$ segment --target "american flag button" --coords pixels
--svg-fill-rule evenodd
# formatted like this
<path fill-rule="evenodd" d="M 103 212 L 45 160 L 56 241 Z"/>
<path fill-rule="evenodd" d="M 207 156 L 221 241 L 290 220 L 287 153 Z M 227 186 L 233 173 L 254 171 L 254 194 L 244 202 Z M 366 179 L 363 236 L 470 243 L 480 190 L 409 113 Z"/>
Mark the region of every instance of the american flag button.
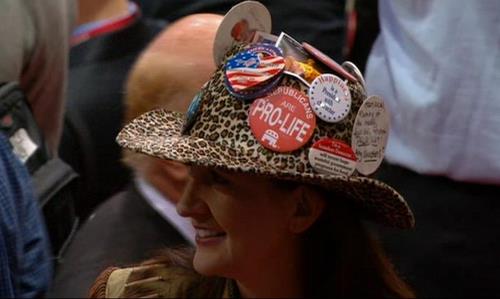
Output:
<path fill-rule="evenodd" d="M 260 50 L 256 47 L 239 53 L 229 59 L 226 64 L 225 69 L 225 76 L 226 86 L 230 93 L 234 93 L 237 95 L 241 93 L 244 95 L 247 91 L 254 89 L 260 89 L 267 86 L 268 83 L 273 83 L 275 77 L 281 75 L 285 66 L 285 62 L 283 57 L 278 55 L 272 55 L 271 48 L 266 46 Z"/>
<path fill-rule="evenodd" d="M 256 86 L 248 89 L 237 92 L 232 89 L 226 77 L 225 82 L 226 88 L 230 94 L 238 99 L 245 101 L 251 101 L 257 98 L 265 95 L 274 89 L 278 85 L 282 78 L 282 76 L 278 76 L 274 78 Z"/>

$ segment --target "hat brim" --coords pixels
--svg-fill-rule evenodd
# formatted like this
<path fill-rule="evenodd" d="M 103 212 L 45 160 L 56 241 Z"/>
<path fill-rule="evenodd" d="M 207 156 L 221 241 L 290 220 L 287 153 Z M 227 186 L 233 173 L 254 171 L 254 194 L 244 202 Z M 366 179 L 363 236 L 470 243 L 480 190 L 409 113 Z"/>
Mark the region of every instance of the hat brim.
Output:
<path fill-rule="evenodd" d="M 337 193 L 343 194 L 354 201 L 364 216 L 378 222 L 392 227 L 407 228 L 414 228 L 414 218 L 410 208 L 400 194 L 388 185 L 378 180 L 368 177 L 354 176 L 350 177 L 320 174 L 302 173 L 273 167 L 264 160 L 250 158 L 244 153 L 229 146 L 217 143 L 204 139 L 182 134 L 185 116 L 181 113 L 160 109 L 146 113 L 135 119 L 124 127 L 117 137 L 117 141 L 123 148 L 163 159 L 172 160 L 184 163 L 210 167 L 216 167 L 234 171 L 239 171 L 264 175 L 276 178 L 296 181 L 319 186 Z"/>

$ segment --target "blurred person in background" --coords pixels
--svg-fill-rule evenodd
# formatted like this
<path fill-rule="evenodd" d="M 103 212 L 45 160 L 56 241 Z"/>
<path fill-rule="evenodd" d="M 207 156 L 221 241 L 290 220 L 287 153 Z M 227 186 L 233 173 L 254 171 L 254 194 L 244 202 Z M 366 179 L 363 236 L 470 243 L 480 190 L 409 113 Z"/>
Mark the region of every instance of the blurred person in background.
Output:
<path fill-rule="evenodd" d="M 2 42 L 0 49 L 0 82 L 18 81 L 22 89 L 26 94 L 35 118 L 43 134 L 52 154 L 56 155 L 60 139 L 66 88 L 69 39 L 69 35 L 74 22 L 76 9 L 74 1 L 59 0 L 46 2 L 25 0 L 3 0 L 0 4 L 0 38 Z"/>
<path fill-rule="evenodd" d="M 47 290 L 52 280 L 52 263 L 49 240 L 47 235 L 43 218 L 37 201 L 33 193 L 33 187 L 27 170 L 13 153 L 8 139 L 0 132 L 0 298 L 38 298 L 43 296 Z"/>
<path fill-rule="evenodd" d="M 346 59 L 353 62 L 363 74 L 365 69 L 367 60 L 373 44 L 379 33 L 378 10 L 378 0 L 365 1 L 361 0 L 346 0 L 346 41 L 344 50 Z"/>
<path fill-rule="evenodd" d="M 292 33 L 296 39 L 310 43 L 337 61 L 343 61 L 342 49 L 344 44 L 345 36 L 345 4 L 345 0 L 286 1 L 278 0 L 261 0 L 260 2 L 266 6 L 273 16 L 273 22 L 272 33 L 279 35 L 280 32 Z M 143 10 L 144 14 L 150 17 L 170 21 L 174 21 L 183 16 L 195 13 L 215 13 L 224 15 L 233 6 L 243 1 L 241 0 L 199 0 L 195 1 L 173 0 L 134 0 Z"/>
<path fill-rule="evenodd" d="M 187 171 L 184 165 L 130 152 L 124 152 L 124 162 L 133 170 L 134 179 L 124 191 L 117 194 L 100 205 L 77 234 L 64 259 L 64 264 L 59 268 L 50 297 L 85 297 L 96 276 L 111 264 L 125 265 L 139 262 L 150 256 L 153 251 L 168 246 L 194 244 L 194 233 L 188 221 L 178 215 L 175 210 L 175 204 L 179 199 L 187 180 Z M 222 19 L 220 15 L 198 14 L 182 18 L 165 29 L 142 53 L 132 68 L 126 83 L 125 118 L 130 121 L 144 112 L 162 107 L 167 107 L 176 111 L 186 111 L 191 100 L 204 83 L 208 80 L 215 67 L 213 62 L 212 47 L 216 31 Z"/>
<path fill-rule="evenodd" d="M 120 150 L 114 141 L 122 123 L 124 110 L 123 105 L 124 86 L 126 75 L 139 54 L 165 25 L 165 21 L 156 21 L 143 17 L 139 8 L 132 2 L 125 0 L 79 0 L 78 26 L 73 30 L 69 60 L 69 73 L 68 96 L 62 141 L 59 151 L 62 158 L 80 174 L 79 196 L 77 200 L 77 213 L 84 220 L 98 204 L 124 187 L 130 181 L 130 172 L 120 162 Z"/>
<path fill-rule="evenodd" d="M 2 0 L 0 4 L 0 37 L 2 46 L 0 48 L 0 83 L 18 82 L 35 120 L 34 126 L 38 127 L 47 145 L 49 155 L 56 156 L 60 136 L 66 85 L 68 41 L 75 16 L 75 6 L 73 1 L 60 0 L 48 1 L 12 0 Z M 2 117 L 2 132 L 0 138 L 0 291 L 0 297 L 38 298 L 43 296 L 48 288 L 52 278 L 52 262 L 49 242 L 39 204 L 27 168 L 13 153 L 13 140 L 5 138 L 3 128 L 12 125 Z M 29 119 L 26 114 L 20 118 Z M 29 136 L 23 141 L 28 142 Z"/>
<path fill-rule="evenodd" d="M 388 251 L 395 257 L 402 273 L 415 288 L 419 297 L 460 297 L 497 296 L 500 292 L 500 160 L 497 156 L 500 152 L 500 52 L 500 1 L 435 0 L 397 1 L 379 0 L 380 33 L 373 47 L 367 64 L 366 77 L 368 93 L 382 95 L 390 107 L 392 124 L 386 154 L 387 162 L 378 177 L 399 189 L 414 208 L 418 223 L 414 232 L 404 235 L 388 230 L 384 235 Z"/>

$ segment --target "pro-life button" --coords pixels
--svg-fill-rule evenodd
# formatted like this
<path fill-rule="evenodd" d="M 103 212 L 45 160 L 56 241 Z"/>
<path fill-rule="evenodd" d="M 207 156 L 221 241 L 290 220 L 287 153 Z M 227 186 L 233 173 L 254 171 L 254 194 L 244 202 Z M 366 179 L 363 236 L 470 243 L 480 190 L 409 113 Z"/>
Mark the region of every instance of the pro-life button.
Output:
<path fill-rule="evenodd" d="M 270 150 L 278 152 L 290 152 L 300 148 L 306 144 L 312 136 L 316 125 L 316 118 L 310 106 L 308 98 L 305 94 L 298 90 L 290 87 L 280 86 L 270 94 L 255 100 L 251 105 L 248 118 L 252 133 L 261 145 Z"/>

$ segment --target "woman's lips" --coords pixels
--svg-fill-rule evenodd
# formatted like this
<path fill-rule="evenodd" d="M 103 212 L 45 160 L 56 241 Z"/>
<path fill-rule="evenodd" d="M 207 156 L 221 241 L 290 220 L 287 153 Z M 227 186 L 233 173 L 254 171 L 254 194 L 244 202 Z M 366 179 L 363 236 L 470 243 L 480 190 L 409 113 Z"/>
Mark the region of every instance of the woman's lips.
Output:
<path fill-rule="evenodd" d="M 204 229 L 196 228 L 196 232 L 197 236 L 202 237 L 200 238 L 215 237 L 220 236 L 226 234 L 222 231 L 212 230 L 208 229 Z"/>
<path fill-rule="evenodd" d="M 210 245 L 216 243 L 217 243 L 223 239 L 226 235 L 227 234 L 223 231 L 204 228 L 196 228 L 195 226 L 196 234 L 196 241 L 198 245 Z"/>

